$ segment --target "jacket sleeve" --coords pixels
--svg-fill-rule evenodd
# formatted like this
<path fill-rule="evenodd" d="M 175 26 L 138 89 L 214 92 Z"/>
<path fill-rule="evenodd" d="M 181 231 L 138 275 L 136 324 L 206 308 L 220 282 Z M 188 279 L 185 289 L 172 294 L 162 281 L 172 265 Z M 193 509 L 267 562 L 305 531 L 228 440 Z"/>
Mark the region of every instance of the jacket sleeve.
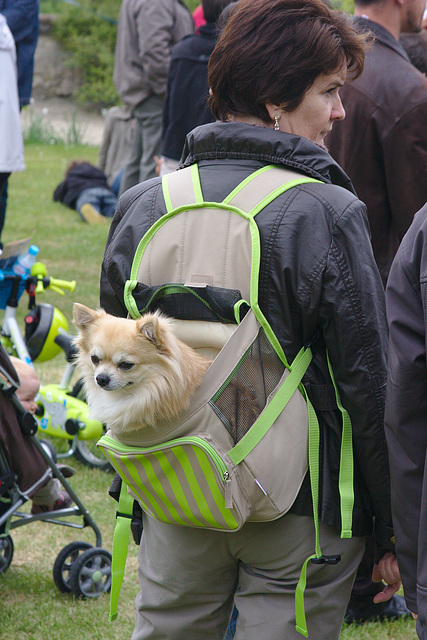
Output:
<path fill-rule="evenodd" d="M 400 241 L 412 222 L 414 214 L 427 202 L 427 126 L 427 96 L 424 101 L 412 109 L 393 126 L 390 133 L 384 141 L 383 156 L 388 196 L 394 224 Z"/>
<path fill-rule="evenodd" d="M 53 194 L 53 199 L 55 202 L 60 201 L 58 202 L 63 202 L 64 197 L 67 190 L 67 187 L 66 180 L 64 180 L 57 186 Z"/>
<path fill-rule="evenodd" d="M 353 201 L 335 222 L 323 276 L 322 291 L 319 319 L 341 401 L 351 417 L 355 463 L 365 486 L 369 501 L 368 509 L 374 517 L 374 532 L 377 543 L 381 549 L 393 549 L 391 524 L 390 485 L 388 457 L 383 423 L 386 385 L 386 366 L 387 334 L 384 291 L 378 270 L 373 256 L 365 207 L 360 201 Z"/>
<path fill-rule="evenodd" d="M 424 564 L 424 590 L 427 590 L 425 548 L 421 544 L 426 535 L 422 522 L 422 506 L 427 496 L 423 488 L 427 446 L 427 382 L 425 328 L 425 284 L 419 284 L 419 265 L 427 261 L 426 241 L 425 232 L 414 235 L 411 229 L 403 241 L 391 269 L 387 289 L 387 314 L 390 332 L 388 379 L 386 410 L 386 433 L 389 450 L 392 482 L 392 500 L 393 516 L 396 535 L 396 547 L 408 608 L 417 613 L 417 581 L 422 584 L 420 565 Z M 421 293 L 424 287 L 424 297 Z"/>
<path fill-rule="evenodd" d="M 167 75 L 170 62 L 171 50 L 173 43 L 173 32 L 174 20 L 173 3 L 162 0 L 151 1 L 145 3 L 144 11 L 140 11 L 137 16 L 137 26 L 140 58 L 147 78 L 156 94 L 161 95 L 165 93 L 167 81 Z"/>

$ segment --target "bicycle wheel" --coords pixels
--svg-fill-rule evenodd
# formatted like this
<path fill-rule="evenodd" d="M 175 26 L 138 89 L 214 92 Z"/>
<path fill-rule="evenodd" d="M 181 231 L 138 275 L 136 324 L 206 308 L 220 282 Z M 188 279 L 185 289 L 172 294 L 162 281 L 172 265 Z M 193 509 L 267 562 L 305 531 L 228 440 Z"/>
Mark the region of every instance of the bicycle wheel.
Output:
<path fill-rule="evenodd" d="M 109 462 L 107 462 L 103 453 L 96 446 L 96 440 L 78 440 L 76 446 L 73 456 L 83 464 L 87 466 L 109 472 L 113 470 Z"/>

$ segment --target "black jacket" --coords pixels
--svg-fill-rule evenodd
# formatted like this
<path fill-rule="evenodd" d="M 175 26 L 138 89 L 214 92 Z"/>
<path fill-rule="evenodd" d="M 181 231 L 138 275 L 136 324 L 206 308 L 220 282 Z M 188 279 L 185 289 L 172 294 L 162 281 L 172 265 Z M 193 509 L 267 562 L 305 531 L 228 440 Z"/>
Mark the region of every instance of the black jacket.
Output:
<path fill-rule="evenodd" d="M 59 201 L 65 205 L 73 209 L 75 208 L 76 201 L 80 195 L 85 189 L 101 187 L 112 191 L 108 184 L 106 176 L 102 170 L 89 163 L 80 163 L 69 171 L 65 178 L 56 188 L 53 195 L 54 201 Z"/>
<path fill-rule="evenodd" d="M 185 165 L 199 162 L 202 189 L 206 200 L 221 201 L 248 175 L 268 163 L 282 165 L 321 180 L 327 184 L 309 184 L 293 188 L 269 204 L 256 218 L 261 238 L 260 307 L 276 334 L 289 361 L 293 360 L 303 344 L 317 336 L 312 348 L 314 356 L 304 381 L 319 418 L 321 436 L 320 519 L 340 529 L 338 482 L 341 416 L 337 409 L 334 390 L 328 371 L 325 350 L 327 346 L 343 404 L 349 412 L 353 425 L 356 474 L 353 532 L 358 536 L 370 532 L 375 515 L 377 539 L 383 547 L 390 548 L 391 522 L 388 461 L 383 425 L 386 372 L 386 327 L 383 289 L 371 248 L 365 207 L 355 196 L 348 178 L 327 153 L 304 138 L 240 123 L 215 123 L 199 127 L 189 134 L 184 152 Z M 155 178 L 131 189 L 121 198 L 110 231 L 101 274 L 101 305 L 110 313 L 124 317 L 127 312 L 123 302 L 123 287 L 130 274 L 131 262 L 139 241 L 150 226 L 166 212 L 159 178 Z M 309 483 L 307 478 L 293 507 L 295 513 L 312 515 Z"/>
<path fill-rule="evenodd" d="M 427 78 L 411 64 L 401 44 L 382 26 L 370 20 L 355 18 L 355 24 L 361 29 L 369 29 L 375 36 L 375 42 L 367 54 L 363 74 L 355 80 L 346 82 L 340 93 L 346 113 L 345 120 L 335 123 L 325 142 L 331 155 L 343 168 L 350 177 L 358 196 L 367 205 L 374 254 L 385 285 L 394 255 L 415 214 L 427 200 Z"/>
<path fill-rule="evenodd" d="M 171 61 L 168 74 L 168 84 L 163 109 L 163 132 L 162 155 L 175 160 L 180 160 L 186 136 L 191 130 L 200 125 L 213 122 L 213 117 L 207 102 L 209 90 L 208 81 L 208 61 L 216 43 L 217 28 L 215 24 L 207 24 L 200 27 L 200 33 L 187 36 L 173 47 Z"/>
<path fill-rule="evenodd" d="M 396 535 L 396 547 L 408 609 L 418 613 L 417 631 L 422 640 L 427 640 L 427 475 L 425 471 L 427 460 L 427 342 L 426 338 L 427 306 L 427 205 L 417 213 L 409 230 L 403 239 L 391 268 L 386 293 L 388 319 L 390 332 L 388 387 L 386 407 L 386 433 L 389 449 L 392 483 L 392 504 Z"/>

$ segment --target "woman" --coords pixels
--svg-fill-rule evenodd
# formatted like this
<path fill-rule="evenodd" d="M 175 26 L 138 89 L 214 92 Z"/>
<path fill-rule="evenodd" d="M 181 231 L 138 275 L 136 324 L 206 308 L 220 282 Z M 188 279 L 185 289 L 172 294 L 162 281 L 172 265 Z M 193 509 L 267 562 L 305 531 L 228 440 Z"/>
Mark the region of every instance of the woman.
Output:
<path fill-rule="evenodd" d="M 240 0 L 227 23 L 209 62 L 210 106 L 218 122 L 199 127 L 187 136 L 182 165 L 198 163 L 204 200 L 220 201 L 252 172 L 272 163 L 324 182 L 298 186 L 272 201 L 256 218 L 261 238 L 260 306 L 291 362 L 303 345 L 312 341 L 314 358 L 303 381 L 318 416 L 321 432 L 319 517 L 322 552 L 342 556 L 337 565 L 308 563 L 305 607 L 309 637 L 316 640 L 338 639 L 355 573 L 363 553 L 365 536 L 374 528 L 380 556 L 386 553 L 377 570 L 391 584 L 380 597 L 387 599 L 400 585 L 392 555 L 389 473 L 383 427 L 386 336 L 383 290 L 371 249 L 365 206 L 356 198 L 348 178 L 328 154 L 322 141 L 337 119 L 345 117 L 339 94 L 349 68 L 357 75 L 363 70 L 365 38 L 355 33 L 345 15 L 331 10 L 322 0 Z M 314 547 L 313 510 L 308 477 L 289 513 L 274 522 L 248 524 L 233 534 L 164 525 L 144 515 L 144 528 L 139 555 L 140 593 L 136 599 L 137 613 L 133 640 L 199 638 L 206 640 L 222 638 L 234 601 L 239 612 L 236 635 L 237 640 L 290 640 L 301 637 L 295 629 L 295 589 L 303 563 Z M 155 179 L 132 188 L 119 202 L 105 253 L 101 285 L 101 305 L 114 315 L 126 315 L 122 291 L 137 244 L 152 223 L 166 212 L 160 181 Z M 341 540 L 338 482 L 341 418 L 328 366 L 327 350 L 341 400 L 352 420 L 355 463 L 353 538 Z"/>
<path fill-rule="evenodd" d="M 0 138 L 1 142 L 0 149 L 0 198 L 11 172 L 25 170 L 23 141 L 20 120 L 16 62 L 15 43 L 5 17 L 0 12 Z M 4 225 L 4 212 L 0 211 L 0 236 Z"/>

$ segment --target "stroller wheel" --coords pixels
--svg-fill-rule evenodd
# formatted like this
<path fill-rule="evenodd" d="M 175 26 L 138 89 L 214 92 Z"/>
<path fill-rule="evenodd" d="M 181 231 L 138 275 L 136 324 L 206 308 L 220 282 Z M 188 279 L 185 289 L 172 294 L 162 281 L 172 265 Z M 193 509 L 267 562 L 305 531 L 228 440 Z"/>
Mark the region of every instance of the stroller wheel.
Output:
<path fill-rule="evenodd" d="M 86 551 L 92 548 L 92 545 L 83 541 L 76 541 L 69 544 L 61 550 L 56 559 L 53 568 L 53 575 L 54 583 L 61 592 L 66 593 L 71 593 L 71 588 L 69 584 L 70 574 L 76 560 Z"/>
<path fill-rule="evenodd" d="M 109 592 L 111 588 L 111 569 L 112 557 L 110 553 L 104 549 L 95 547 L 86 551 L 76 560 L 71 569 L 69 583 L 72 591 L 75 596 L 79 598 L 96 598 L 103 593 Z"/>
<path fill-rule="evenodd" d="M 0 538 L 0 574 L 5 572 L 11 563 L 13 555 L 14 549 L 13 541 L 10 535 L 8 535 Z"/>

